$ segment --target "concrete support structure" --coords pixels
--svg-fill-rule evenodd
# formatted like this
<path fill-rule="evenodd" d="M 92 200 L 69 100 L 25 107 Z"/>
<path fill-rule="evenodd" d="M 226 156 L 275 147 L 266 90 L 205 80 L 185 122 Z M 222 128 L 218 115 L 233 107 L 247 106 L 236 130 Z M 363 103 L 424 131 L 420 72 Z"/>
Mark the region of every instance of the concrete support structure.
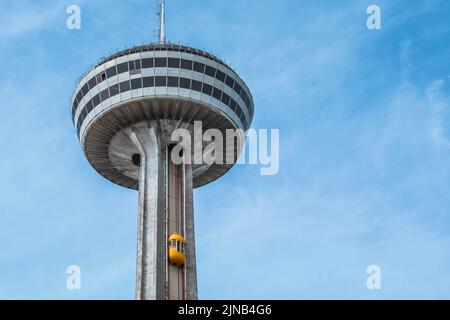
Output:
<path fill-rule="evenodd" d="M 194 220 L 193 195 L 193 185 L 192 164 L 184 164 L 184 193 L 185 223 L 184 227 L 186 240 L 188 244 L 187 248 L 185 268 L 186 276 L 186 291 L 185 300 L 194 300 L 198 299 L 197 279 L 196 260 L 195 235 Z"/>
<path fill-rule="evenodd" d="M 169 127 L 148 127 L 146 123 L 133 128 L 129 132 L 130 139 L 134 142 L 140 153 L 139 202 L 136 298 L 140 300 L 161 300 L 165 299 L 174 300 L 186 300 L 197 299 L 197 286 L 193 206 L 193 189 L 192 166 L 186 163 L 174 164 L 171 159 L 171 146 L 166 133 L 170 132 Z M 175 233 L 183 235 L 187 241 L 186 262 L 183 266 L 169 264 L 167 251 L 169 235 Z"/>

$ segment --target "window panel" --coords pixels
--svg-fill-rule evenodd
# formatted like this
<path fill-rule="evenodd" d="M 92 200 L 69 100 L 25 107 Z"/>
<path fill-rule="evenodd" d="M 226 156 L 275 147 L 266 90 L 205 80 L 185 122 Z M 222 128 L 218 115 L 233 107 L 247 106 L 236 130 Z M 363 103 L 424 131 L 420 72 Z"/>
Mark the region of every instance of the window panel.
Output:
<path fill-rule="evenodd" d="M 142 67 L 145 68 L 153 68 L 154 64 L 153 63 L 153 58 L 147 58 L 142 60 Z"/>
<path fill-rule="evenodd" d="M 95 77 L 93 77 L 93 78 L 89 80 L 88 85 L 90 89 L 93 89 L 97 84 L 97 82 Z"/>
<path fill-rule="evenodd" d="M 180 59 L 174 58 L 168 58 L 168 66 L 172 68 L 179 68 L 180 66 Z"/>
<path fill-rule="evenodd" d="M 104 90 L 100 93 L 101 100 L 104 101 L 108 99 L 109 97 L 109 92 L 108 88 Z"/>
<path fill-rule="evenodd" d="M 87 114 L 87 112 L 86 108 L 83 108 L 83 109 L 81 113 L 81 117 L 82 121 L 86 118 Z"/>
<path fill-rule="evenodd" d="M 194 71 L 201 72 L 199 73 L 204 73 L 205 65 L 201 63 L 195 62 L 194 63 Z"/>
<path fill-rule="evenodd" d="M 155 79 L 155 86 L 166 86 L 167 84 L 167 80 L 165 76 L 156 76 Z"/>
<path fill-rule="evenodd" d="M 143 80 L 143 87 L 154 87 L 154 77 L 144 77 Z"/>
<path fill-rule="evenodd" d="M 127 81 L 122 82 L 119 84 L 120 88 L 120 92 L 123 93 L 121 92 L 126 92 L 130 90 L 130 83 L 127 79 Z"/>
<path fill-rule="evenodd" d="M 115 66 L 108 68 L 106 71 L 107 77 L 109 78 L 115 76 L 117 73 L 116 66 Z"/>
<path fill-rule="evenodd" d="M 235 100 L 233 99 L 231 99 L 230 102 L 230 107 L 235 113 L 237 109 L 237 104 Z"/>
<path fill-rule="evenodd" d="M 142 88 L 142 79 L 140 78 L 136 78 L 138 79 L 132 79 L 131 82 L 131 88 L 133 89 L 137 89 Z"/>
<path fill-rule="evenodd" d="M 128 71 L 128 64 L 129 63 L 126 62 L 122 63 L 118 65 L 117 64 L 117 68 L 118 74 L 120 74 Z"/>
<path fill-rule="evenodd" d="M 241 118 L 242 113 L 242 109 L 241 108 L 238 103 L 237 106 L 236 115 L 239 117 L 237 118 Z"/>
<path fill-rule="evenodd" d="M 228 105 L 230 101 L 230 96 L 224 92 L 223 92 L 221 100 L 225 105 Z"/>
<path fill-rule="evenodd" d="M 135 60 L 135 69 L 141 69 L 141 60 Z"/>
<path fill-rule="evenodd" d="M 167 67 L 167 58 L 155 58 L 155 67 Z"/>
<path fill-rule="evenodd" d="M 216 71 L 216 69 L 209 66 L 206 66 L 205 72 L 208 76 L 215 77 Z"/>
<path fill-rule="evenodd" d="M 190 89 L 191 81 L 190 79 L 184 78 L 180 78 L 180 86 L 181 88 Z"/>
<path fill-rule="evenodd" d="M 87 113 L 90 113 L 92 110 L 94 106 L 93 105 L 92 100 L 90 100 L 87 104 L 86 109 L 87 107 Z"/>
<path fill-rule="evenodd" d="M 101 83 L 102 81 L 106 80 L 106 72 L 103 72 L 96 75 L 96 80 L 97 84 Z"/>
<path fill-rule="evenodd" d="M 230 88 L 233 88 L 234 84 L 234 79 L 227 75 L 225 82 Z"/>
<path fill-rule="evenodd" d="M 234 87 L 235 92 L 239 95 L 240 95 L 242 89 L 240 85 L 239 86 L 238 82 L 235 82 Z"/>
<path fill-rule="evenodd" d="M 245 114 L 242 112 L 240 119 L 243 124 L 246 125 L 246 123 Z"/>
<path fill-rule="evenodd" d="M 205 83 L 203 84 L 202 93 L 209 95 L 213 94 L 212 93 L 212 89 L 214 88 L 210 85 Z"/>
<path fill-rule="evenodd" d="M 246 97 L 245 103 L 248 109 L 251 109 L 251 105 L 249 96 L 247 94 Z"/>
<path fill-rule="evenodd" d="M 245 102 L 246 98 L 247 94 L 246 96 L 245 90 L 242 90 L 240 95 L 243 101 Z"/>
<path fill-rule="evenodd" d="M 225 80 L 225 75 L 226 77 L 225 73 L 221 72 L 223 71 L 217 70 L 216 79 L 217 79 L 222 82 L 226 81 Z"/>
<path fill-rule="evenodd" d="M 82 91 L 81 89 L 83 96 L 85 96 L 89 90 L 87 84 L 86 84 L 82 87 Z"/>
<path fill-rule="evenodd" d="M 98 93 L 97 96 L 96 94 L 92 100 L 93 100 L 94 107 L 98 105 L 99 103 L 100 105 L 101 100 L 100 102 L 100 97 Z"/>
<path fill-rule="evenodd" d="M 196 91 L 201 92 L 202 84 L 201 82 L 194 80 L 192 80 L 192 82 L 191 89 Z"/>
<path fill-rule="evenodd" d="M 189 70 L 192 70 L 193 64 L 193 62 L 189 60 L 181 59 L 181 68 Z"/>
<path fill-rule="evenodd" d="M 119 86 L 120 85 L 116 84 L 114 85 L 109 88 L 110 96 L 112 97 L 120 93 Z"/>
<path fill-rule="evenodd" d="M 221 97 L 222 91 L 216 88 L 214 88 L 213 93 L 213 97 L 220 101 Z"/>
<path fill-rule="evenodd" d="M 169 76 L 168 79 L 168 86 L 171 87 L 178 87 L 178 79 L 180 78 L 176 77 L 173 77 Z"/>
<path fill-rule="evenodd" d="M 80 90 L 77 95 L 76 98 L 76 99 L 78 102 L 79 103 L 82 99 L 83 98 L 81 90 Z"/>
<path fill-rule="evenodd" d="M 76 107 L 77 105 L 75 101 L 72 106 L 72 119 L 73 121 L 76 110 Z"/>

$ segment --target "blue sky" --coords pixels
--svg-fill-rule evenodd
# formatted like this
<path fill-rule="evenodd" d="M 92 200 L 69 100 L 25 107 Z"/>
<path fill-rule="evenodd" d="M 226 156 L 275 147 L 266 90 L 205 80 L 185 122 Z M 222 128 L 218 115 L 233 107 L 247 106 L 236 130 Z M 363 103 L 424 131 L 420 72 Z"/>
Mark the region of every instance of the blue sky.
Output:
<path fill-rule="evenodd" d="M 280 172 L 274 176 L 260 176 L 258 166 L 237 166 L 219 181 L 194 191 L 198 261 L 199 295 L 202 299 L 238 298 L 265 299 L 347 299 L 450 298 L 450 62 L 450 2 L 443 0 L 414 1 L 408 0 L 297 1 L 277 0 L 168 0 L 168 39 L 213 51 L 238 71 L 253 92 L 256 112 L 252 128 L 280 128 Z M 49 299 L 134 299 L 137 208 L 137 193 L 114 185 L 100 177 L 84 160 L 70 117 L 70 100 L 77 78 L 97 60 L 115 50 L 154 40 L 154 0 L 34 1 L 1 1 L 0 20 L 0 108 L 3 120 L 0 129 L 0 298 Z M 82 30 L 66 30 L 66 7 L 77 3 L 82 9 Z M 382 7 L 382 31 L 366 29 L 366 9 L 372 3 Z M 66 289 L 66 267 L 73 264 L 81 266 L 82 286 L 80 292 Z M 382 289 L 371 291 L 366 288 L 366 268 L 374 263 L 382 269 Z"/>

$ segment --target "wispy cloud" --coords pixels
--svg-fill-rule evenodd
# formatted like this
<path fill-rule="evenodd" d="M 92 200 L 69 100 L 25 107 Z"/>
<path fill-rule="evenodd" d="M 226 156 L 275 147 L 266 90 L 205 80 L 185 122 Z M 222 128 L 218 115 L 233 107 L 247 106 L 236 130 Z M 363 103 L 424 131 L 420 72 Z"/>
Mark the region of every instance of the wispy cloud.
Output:
<path fill-rule="evenodd" d="M 0 21 L 2 21 L 2 27 L 0 30 L 0 39 L 9 40 L 22 36 L 30 32 L 35 32 L 56 27 L 55 20 L 65 21 L 66 8 L 63 1 L 54 2 L 48 1 L 39 4 L 34 1 L 21 1 L 10 2 L 7 7 L 3 7 L 0 16 Z M 62 24 L 61 28 L 65 26 Z"/>
<path fill-rule="evenodd" d="M 450 259 L 446 249 L 449 243 L 448 191 L 450 178 L 449 92 L 448 41 L 441 40 L 448 25 L 448 5 L 444 0 L 411 7 L 410 1 L 382 1 L 383 30 L 370 32 L 365 28 L 366 6 L 358 2 L 349 3 L 305 1 L 219 1 L 188 0 L 168 3 L 169 40 L 184 40 L 212 50 L 229 61 L 249 84 L 256 102 L 255 127 L 281 128 L 281 170 L 276 177 L 260 177 L 258 168 L 239 165 L 218 181 L 195 192 L 200 298 L 447 298 Z M 69 115 L 69 102 L 75 80 L 86 67 L 110 49 L 151 39 L 153 1 L 102 2 L 82 2 L 84 32 L 64 32 L 67 2 L 11 2 L 0 14 L 4 26 L 0 32 L 4 46 L 0 98 L 3 123 L 0 127 L 0 166 L 3 170 L 0 186 L 0 298 L 133 298 L 137 210 L 137 193 L 112 185 L 94 172 L 83 158 Z M 366 269 L 369 264 L 379 264 L 383 273 L 383 291 L 370 293 L 365 287 Z M 83 274 L 81 292 L 67 292 L 65 268 L 70 264 L 80 264 Z"/>
<path fill-rule="evenodd" d="M 448 85 L 449 76 L 445 79 L 439 79 L 434 81 L 427 87 L 426 92 L 429 107 L 431 110 L 431 133 L 436 143 L 437 144 L 443 147 L 450 148 L 450 131 L 449 123 L 450 117 L 450 111 L 449 98 L 443 91 L 444 86 Z"/>

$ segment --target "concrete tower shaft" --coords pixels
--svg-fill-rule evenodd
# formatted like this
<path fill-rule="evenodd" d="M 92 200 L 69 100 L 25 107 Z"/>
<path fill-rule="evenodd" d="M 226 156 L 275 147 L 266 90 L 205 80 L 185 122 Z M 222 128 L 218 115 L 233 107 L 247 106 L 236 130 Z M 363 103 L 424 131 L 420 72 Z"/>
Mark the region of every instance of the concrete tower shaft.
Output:
<path fill-rule="evenodd" d="M 140 123 L 128 131 L 130 138 L 137 146 L 141 154 L 140 167 L 139 205 L 136 299 L 181 299 L 186 300 L 197 299 L 197 288 L 193 204 L 192 165 L 188 163 L 174 164 L 170 157 L 171 148 L 167 133 L 174 127 L 170 124 L 154 125 L 150 126 L 146 123 Z M 167 239 L 173 233 L 184 234 L 188 245 L 186 252 L 186 263 L 183 267 L 169 264 L 167 256 Z"/>

